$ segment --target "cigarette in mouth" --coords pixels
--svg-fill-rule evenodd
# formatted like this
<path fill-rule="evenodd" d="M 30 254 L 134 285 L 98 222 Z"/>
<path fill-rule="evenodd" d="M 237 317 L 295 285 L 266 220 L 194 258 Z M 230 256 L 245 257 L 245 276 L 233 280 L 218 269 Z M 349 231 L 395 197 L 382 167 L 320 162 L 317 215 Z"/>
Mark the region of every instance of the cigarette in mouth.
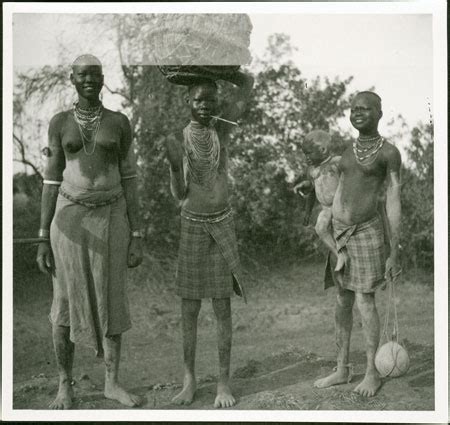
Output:
<path fill-rule="evenodd" d="M 224 119 L 217 116 L 215 116 L 211 115 L 211 117 L 216 119 L 219 120 L 229 123 L 235 126 L 239 126 L 238 123 Z"/>

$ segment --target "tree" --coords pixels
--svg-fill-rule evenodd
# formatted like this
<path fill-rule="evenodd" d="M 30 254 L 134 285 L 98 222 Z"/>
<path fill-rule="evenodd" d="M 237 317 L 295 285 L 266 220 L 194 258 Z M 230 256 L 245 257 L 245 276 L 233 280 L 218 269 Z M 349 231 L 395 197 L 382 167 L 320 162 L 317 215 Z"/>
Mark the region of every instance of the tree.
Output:
<path fill-rule="evenodd" d="M 242 245 L 257 247 L 275 244 L 280 252 L 286 249 L 304 252 L 311 251 L 314 232 L 301 226 L 300 221 L 302 202 L 291 190 L 290 183 L 305 170 L 304 160 L 299 151 L 301 137 L 312 128 L 337 129 L 337 118 L 342 117 L 349 100 L 344 90 L 351 79 L 330 81 L 318 78 L 308 83 L 290 59 L 293 48 L 287 36 L 278 34 L 270 37 L 266 56 L 259 61 L 254 93 L 249 105 L 248 113 L 243 117 L 240 132 L 234 135 L 230 150 L 231 158 L 230 171 L 234 194 L 233 201 L 237 210 Z M 117 50 L 122 74 L 121 86 L 113 89 L 107 86 L 105 90 L 120 96 L 123 110 L 129 115 L 137 148 L 141 210 L 150 241 L 157 245 L 166 244 L 175 250 L 178 231 L 177 209 L 169 190 L 168 165 L 165 159 L 164 138 L 175 129 L 182 129 L 189 121 L 189 111 L 184 102 L 185 88 L 169 84 L 154 66 L 130 65 L 145 47 L 150 29 L 147 18 L 139 15 L 103 15 L 94 18 L 103 36 L 111 38 Z M 49 117 L 62 107 L 69 107 L 67 91 L 73 89 L 66 83 L 69 70 L 65 67 L 44 67 L 43 69 L 19 75 L 17 89 L 22 117 L 26 105 L 44 103 L 46 99 L 59 99 L 46 110 Z M 228 84 L 220 84 L 221 92 L 226 99 L 234 89 Z"/>
<path fill-rule="evenodd" d="M 256 58 L 254 66 L 255 86 L 246 114 L 240 119 L 240 126 L 232 135 L 230 147 L 230 178 L 232 189 L 232 204 L 237 212 L 236 221 L 241 253 L 266 252 L 285 257 L 293 254 L 297 257 L 317 253 L 321 245 L 313 229 L 302 226 L 303 200 L 292 192 L 293 183 L 305 174 L 306 167 L 300 144 L 305 134 L 313 129 L 324 129 L 332 134 L 335 154 L 340 153 L 350 141 L 349 136 L 341 131 L 338 124 L 353 97 L 346 90 L 353 77 L 342 79 L 316 78 L 308 81 L 291 59 L 294 49 L 287 35 L 275 34 L 269 38 L 266 51 L 262 58 Z M 164 139 L 172 132 L 185 126 L 189 120 L 189 111 L 184 101 L 186 88 L 169 84 L 155 66 L 132 64 L 138 55 L 142 55 L 151 30 L 147 17 L 139 15 L 102 15 L 95 17 L 96 28 L 112 40 L 119 62 L 118 70 L 121 76 L 115 87 L 106 86 L 105 90 L 121 101 L 121 109 L 129 116 L 133 130 L 138 161 L 140 203 L 149 243 L 155 251 L 176 251 L 178 234 L 178 208 L 172 198 L 169 188 L 169 172 L 164 150 Z M 412 130 L 410 146 L 407 150 L 409 159 L 404 168 L 403 205 L 403 241 L 405 257 L 419 267 L 432 263 L 432 128 L 420 125 Z M 59 110 L 70 107 L 74 90 L 66 83 L 70 70 L 66 67 L 45 67 L 18 75 L 15 93 L 14 136 L 27 161 L 37 144 L 36 168 L 40 173 L 42 160 L 39 156 L 40 149 L 45 145 L 47 125 L 50 117 Z M 222 97 L 228 99 L 236 88 L 221 82 L 219 88 Z M 426 202 L 417 201 L 426 197 Z"/>
<path fill-rule="evenodd" d="M 67 88 L 68 70 L 62 66 L 54 67 L 47 66 L 25 73 L 19 73 L 16 77 L 16 83 L 14 89 L 13 112 L 13 129 L 14 161 L 19 162 L 31 168 L 33 172 L 42 179 L 43 165 L 41 150 L 47 145 L 47 135 L 48 115 L 54 113 L 67 105 Z M 52 98 L 52 102 L 47 101 Z"/>
<path fill-rule="evenodd" d="M 303 136 L 313 129 L 322 129 L 330 131 L 337 146 L 335 151 L 342 151 L 346 141 L 337 132 L 337 122 L 349 105 L 349 97 L 346 93 L 346 86 L 351 82 L 351 77 L 343 81 L 317 78 L 309 82 L 302 76 L 301 72 L 289 58 L 294 50 L 288 37 L 282 34 L 275 34 L 269 38 L 266 56 L 258 62 L 259 71 L 255 76 L 255 88 L 246 115 L 242 118 L 241 131 L 234 135 L 230 148 L 230 170 L 236 208 L 238 212 L 237 224 L 244 246 L 250 244 L 257 248 L 267 249 L 270 245 L 271 253 L 285 255 L 292 253 L 299 255 L 317 251 L 317 237 L 312 229 L 305 229 L 301 224 L 303 204 L 301 198 L 292 191 L 292 184 L 296 178 L 305 174 L 306 166 L 300 147 Z"/>
<path fill-rule="evenodd" d="M 433 136 L 433 124 L 420 124 L 412 129 L 410 137 L 410 143 L 406 149 L 409 165 L 403 169 L 402 184 L 402 236 L 401 241 L 404 264 L 419 268 L 432 269 L 434 256 L 434 195 Z"/>
<path fill-rule="evenodd" d="M 184 101 L 186 88 L 169 84 L 155 66 L 124 66 L 125 83 L 132 101 L 128 103 L 137 151 L 139 170 L 139 187 L 141 210 L 143 214 L 143 220 L 149 236 L 150 243 L 167 249 L 176 247 L 178 234 L 178 216 L 177 207 L 170 193 L 169 184 L 169 167 L 165 157 L 164 139 L 171 133 L 177 129 L 183 128 L 189 121 L 189 110 Z"/>
<path fill-rule="evenodd" d="M 237 217 L 241 245 L 250 251 L 273 246 L 278 253 L 288 252 L 307 253 L 316 251 L 316 237 L 312 229 L 305 229 L 300 223 L 302 203 L 292 191 L 290 183 L 305 170 L 304 159 L 299 150 L 302 135 L 315 128 L 331 129 L 337 126 L 337 119 L 343 116 L 348 103 L 345 93 L 346 86 L 352 79 L 330 81 L 317 78 L 308 85 L 298 69 L 288 58 L 292 50 L 289 39 L 282 35 L 274 35 L 269 40 L 268 54 L 262 63 L 262 70 L 256 74 L 255 89 L 246 114 L 241 121 L 240 131 L 233 135 L 230 150 L 230 176 L 233 188 L 232 202 L 238 212 Z M 189 122 L 189 111 L 184 101 L 185 88 L 168 84 L 154 66 L 122 66 L 128 100 L 123 101 L 130 109 L 139 158 L 141 204 L 147 229 L 152 238 L 159 245 L 166 243 L 175 250 L 178 232 L 177 208 L 169 192 L 169 174 L 163 145 L 165 137 L 176 129 L 181 129 Z M 219 89 L 225 100 L 237 89 L 226 83 L 221 83 Z M 341 148 L 343 142 L 338 136 L 337 141 Z"/>

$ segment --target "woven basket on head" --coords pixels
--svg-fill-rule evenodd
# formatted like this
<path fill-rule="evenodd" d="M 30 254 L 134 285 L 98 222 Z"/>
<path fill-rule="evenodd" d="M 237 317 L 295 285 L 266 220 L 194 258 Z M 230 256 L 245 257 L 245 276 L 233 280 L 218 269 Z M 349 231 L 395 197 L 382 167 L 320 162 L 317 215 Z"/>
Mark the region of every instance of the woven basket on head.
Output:
<path fill-rule="evenodd" d="M 149 43 L 155 61 L 166 78 L 172 83 L 188 85 L 200 79 L 220 79 L 239 69 L 240 65 L 248 64 L 251 60 L 249 48 L 252 25 L 248 16 L 244 14 L 158 14 L 154 20 L 154 28 L 149 34 Z"/>
<path fill-rule="evenodd" d="M 235 72 L 239 69 L 240 65 L 228 66 L 177 66 L 172 65 L 168 66 L 159 66 L 160 71 L 166 78 L 170 82 L 174 84 L 185 85 L 189 85 L 199 81 L 207 79 L 211 80 L 226 79 L 226 77 Z"/>
<path fill-rule="evenodd" d="M 252 26 L 249 17 L 245 14 L 159 14 L 153 15 L 152 22 L 153 30 L 150 31 L 148 36 L 149 46 L 158 65 L 241 65 L 250 63 L 251 59 L 249 49 Z"/>

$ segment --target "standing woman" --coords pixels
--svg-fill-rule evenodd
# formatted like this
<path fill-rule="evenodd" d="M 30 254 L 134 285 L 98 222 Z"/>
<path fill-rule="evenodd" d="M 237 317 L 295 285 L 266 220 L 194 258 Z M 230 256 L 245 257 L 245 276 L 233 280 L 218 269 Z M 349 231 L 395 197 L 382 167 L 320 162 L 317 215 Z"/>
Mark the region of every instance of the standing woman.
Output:
<path fill-rule="evenodd" d="M 54 409 L 69 409 L 73 404 L 72 373 L 74 345 L 80 343 L 93 347 L 99 356 L 104 356 L 106 369 L 104 395 L 130 407 L 141 404 L 141 398 L 126 391 L 118 384 L 118 374 L 122 333 L 131 328 L 126 288 L 127 267 L 137 267 L 142 261 L 142 234 L 139 223 L 136 187 L 136 162 L 133 150 L 130 123 L 125 115 L 104 108 L 99 97 L 104 78 L 100 61 L 92 55 L 82 55 L 73 62 L 70 80 L 79 95 L 73 109 L 56 114 L 50 122 L 49 131 L 48 160 L 44 176 L 39 236 L 42 240 L 38 249 L 37 261 L 40 271 L 53 275 L 53 300 L 50 317 L 59 376 L 59 388 L 57 396 L 50 406 Z"/>

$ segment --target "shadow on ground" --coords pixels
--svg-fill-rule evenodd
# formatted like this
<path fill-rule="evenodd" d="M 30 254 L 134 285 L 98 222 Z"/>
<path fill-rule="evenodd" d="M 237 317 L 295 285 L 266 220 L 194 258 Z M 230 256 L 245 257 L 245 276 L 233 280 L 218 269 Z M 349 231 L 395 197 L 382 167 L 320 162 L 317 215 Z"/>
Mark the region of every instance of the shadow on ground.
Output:
<path fill-rule="evenodd" d="M 431 346 L 410 343 L 406 340 L 404 344 L 410 353 L 411 367 L 403 377 L 382 380 L 383 384 L 376 397 L 368 399 L 353 392 L 354 385 L 362 379 L 364 370 L 364 352 L 352 352 L 351 356 L 355 361 L 356 372 L 351 383 L 321 390 L 312 387 L 314 380 L 329 373 L 335 364 L 333 360 L 320 357 L 315 354 L 294 347 L 259 361 L 251 360 L 233 372 L 233 384 L 234 394 L 238 402 L 234 409 L 319 410 L 434 410 L 433 398 L 423 396 L 434 393 L 434 369 L 433 350 Z M 177 383 L 158 384 L 131 388 L 132 391 L 145 397 L 146 403 L 140 408 L 149 409 L 212 409 L 215 396 L 215 376 L 201 378 L 195 400 L 190 407 L 182 407 L 171 404 L 171 399 L 180 390 L 181 385 Z M 56 391 L 57 380 L 41 375 L 34 377 L 28 382 L 16 387 L 14 393 L 14 405 L 16 409 L 25 408 L 43 409 L 51 401 Z M 92 381 L 87 375 L 74 380 L 74 389 L 77 396 L 77 402 L 74 408 L 81 409 L 114 409 L 123 408 L 116 403 L 103 397 L 101 384 Z M 402 394 L 401 401 L 398 400 L 398 394 Z"/>

